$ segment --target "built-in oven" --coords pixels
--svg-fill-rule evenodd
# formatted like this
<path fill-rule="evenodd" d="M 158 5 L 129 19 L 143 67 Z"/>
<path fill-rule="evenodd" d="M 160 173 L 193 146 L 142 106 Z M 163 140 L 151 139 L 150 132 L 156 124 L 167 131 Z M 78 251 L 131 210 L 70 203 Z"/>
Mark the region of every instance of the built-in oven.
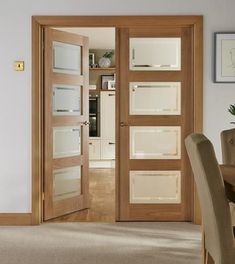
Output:
<path fill-rule="evenodd" d="M 90 121 L 89 130 L 89 136 L 92 137 L 99 137 L 100 135 L 100 100 L 99 95 L 95 94 L 97 95 L 89 95 L 89 123 Z"/>

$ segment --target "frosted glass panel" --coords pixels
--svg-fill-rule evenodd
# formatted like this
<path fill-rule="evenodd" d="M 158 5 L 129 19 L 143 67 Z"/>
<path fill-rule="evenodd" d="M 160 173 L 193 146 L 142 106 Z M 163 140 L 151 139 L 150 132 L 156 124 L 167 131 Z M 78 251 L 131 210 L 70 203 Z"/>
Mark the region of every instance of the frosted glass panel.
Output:
<path fill-rule="evenodd" d="M 69 198 L 80 195 L 81 193 L 81 169 L 80 165 L 75 167 L 71 167 L 62 169 L 54 170 L 53 173 L 54 180 L 53 197 L 54 200 L 60 200 Z"/>
<path fill-rule="evenodd" d="M 172 204 L 172 203 L 176 204 L 181 202 L 181 175 L 180 171 L 130 171 L 130 203 L 153 204 Z"/>
<path fill-rule="evenodd" d="M 129 84 L 130 112 L 131 115 L 181 115 L 181 83 L 179 82 L 133 82 Z"/>
<path fill-rule="evenodd" d="M 53 130 L 53 158 L 58 158 L 72 156 L 76 156 L 81 154 L 81 128 L 80 126 L 77 126 L 73 127 L 54 127 Z"/>
<path fill-rule="evenodd" d="M 57 85 L 57 84 L 53 86 L 53 114 L 56 115 L 81 115 L 81 86 L 58 85 Z"/>
<path fill-rule="evenodd" d="M 180 127 L 176 126 L 134 126 L 130 128 L 130 158 L 133 159 L 180 159 L 181 154 L 181 133 Z"/>
<path fill-rule="evenodd" d="M 181 38 L 130 38 L 130 70 L 142 70 L 151 71 L 149 70 L 164 71 L 181 70 Z"/>
<path fill-rule="evenodd" d="M 53 72 L 63 73 L 70 74 L 81 74 L 81 46 L 80 46 L 53 41 Z"/>

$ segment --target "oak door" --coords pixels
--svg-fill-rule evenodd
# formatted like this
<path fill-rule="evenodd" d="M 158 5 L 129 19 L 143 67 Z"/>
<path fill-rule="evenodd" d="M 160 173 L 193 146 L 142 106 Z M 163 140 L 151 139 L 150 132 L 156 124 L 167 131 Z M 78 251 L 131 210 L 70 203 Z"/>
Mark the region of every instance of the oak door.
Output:
<path fill-rule="evenodd" d="M 127 221 L 133 220 L 146 221 L 184 221 L 191 220 L 193 201 L 193 188 L 191 173 L 184 145 L 184 138 L 193 131 L 193 82 L 192 77 L 193 67 L 192 44 L 193 34 L 190 28 L 177 26 L 173 28 L 167 27 L 120 29 L 120 54 L 122 54 L 120 62 L 120 100 L 121 104 L 120 119 L 120 220 Z"/>
<path fill-rule="evenodd" d="M 46 220 L 67 214 L 76 211 L 88 208 L 88 147 L 89 127 L 88 106 L 89 90 L 88 86 L 89 78 L 88 73 L 89 69 L 88 62 L 88 38 L 74 34 L 58 31 L 50 28 L 46 28 L 44 34 L 44 135 L 44 180 L 43 184 L 44 192 L 44 220 Z"/>

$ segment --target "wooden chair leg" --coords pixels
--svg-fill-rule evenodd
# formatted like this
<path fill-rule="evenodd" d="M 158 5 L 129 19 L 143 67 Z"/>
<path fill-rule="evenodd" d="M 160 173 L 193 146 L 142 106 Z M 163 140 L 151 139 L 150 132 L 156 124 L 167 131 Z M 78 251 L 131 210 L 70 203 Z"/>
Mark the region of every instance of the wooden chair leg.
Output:
<path fill-rule="evenodd" d="M 205 239 L 205 234 L 203 226 L 202 227 L 202 256 L 203 258 L 202 263 L 205 264 L 215 264 L 215 263 L 213 259 L 210 255 L 208 251 L 206 250 Z"/>
<path fill-rule="evenodd" d="M 206 262 L 204 263 L 209 264 L 215 264 L 214 260 L 213 260 L 208 251 L 206 251 Z"/>
<path fill-rule="evenodd" d="M 206 264 L 206 251 L 207 253 L 205 246 L 205 234 L 203 228 L 202 229 L 202 263 L 205 264 Z"/>

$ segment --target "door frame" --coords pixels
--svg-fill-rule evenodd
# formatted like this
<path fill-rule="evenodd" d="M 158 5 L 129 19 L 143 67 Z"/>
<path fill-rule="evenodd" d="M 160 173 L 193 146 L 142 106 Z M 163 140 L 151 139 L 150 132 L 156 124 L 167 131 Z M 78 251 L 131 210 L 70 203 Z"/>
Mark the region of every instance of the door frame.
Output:
<path fill-rule="evenodd" d="M 194 132 L 202 132 L 203 120 L 203 16 L 193 16 L 33 16 L 32 19 L 32 205 L 31 224 L 36 225 L 42 223 L 42 189 L 43 163 L 43 73 L 43 66 L 42 53 L 43 45 L 42 32 L 44 27 L 112 27 L 116 29 L 116 74 L 117 78 L 116 103 L 116 145 L 119 146 L 119 125 L 120 121 L 119 112 L 120 107 L 119 86 L 119 75 L 120 71 L 119 64 L 120 57 L 119 48 L 119 28 L 139 27 L 143 28 L 157 26 L 163 26 L 167 27 L 174 26 L 191 27 L 193 30 L 193 79 L 194 101 Z M 119 147 L 116 147 L 115 185 L 116 193 L 116 220 L 119 220 L 119 189 L 119 170 L 120 164 Z M 199 205 L 194 183 L 194 204 L 192 221 L 199 224 L 201 219 Z"/>

